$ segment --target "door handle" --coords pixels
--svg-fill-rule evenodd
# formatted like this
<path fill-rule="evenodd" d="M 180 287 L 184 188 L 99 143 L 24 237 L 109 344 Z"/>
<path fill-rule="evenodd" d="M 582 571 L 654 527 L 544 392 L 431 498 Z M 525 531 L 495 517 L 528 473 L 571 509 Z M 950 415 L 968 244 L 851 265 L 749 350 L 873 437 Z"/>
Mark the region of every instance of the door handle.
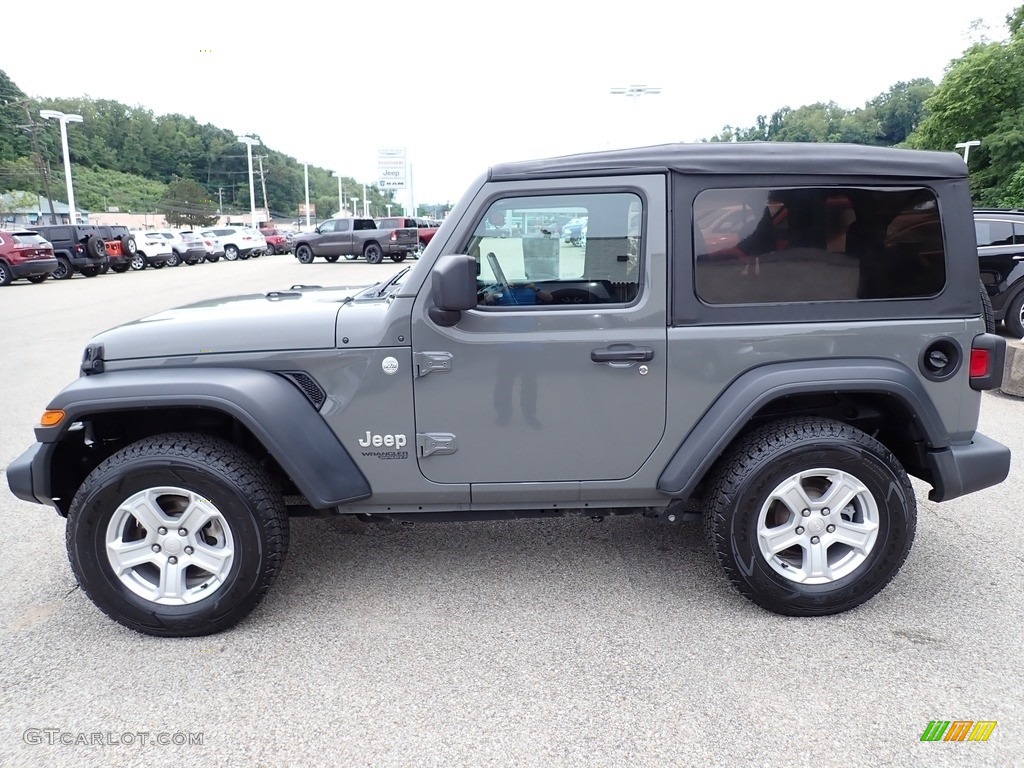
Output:
<path fill-rule="evenodd" d="M 612 362 L 646 362 L 652 360 L 654 356 L 654 350 L 649 347 L 638 347 L 627 344 L 614 344 L 606 348 L 593 349 L 590 356 L 592 361 L 597 363 Z"/>

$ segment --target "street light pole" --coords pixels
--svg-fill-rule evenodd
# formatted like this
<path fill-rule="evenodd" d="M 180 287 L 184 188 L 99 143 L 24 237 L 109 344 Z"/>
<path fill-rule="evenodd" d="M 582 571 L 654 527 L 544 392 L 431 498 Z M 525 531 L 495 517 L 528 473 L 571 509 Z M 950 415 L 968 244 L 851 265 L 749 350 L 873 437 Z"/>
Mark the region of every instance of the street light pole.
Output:
<path fill-rule="evenodd" d="M 971 147 L 979 146 L 981 142 L 978 140 L 969 140 L 971 141 L 960 142 L 955 144 L 955 149 L 963 149 L 964 153 L 963 158 L 966 165 L 968 162 L 969 154 Z"/>
<path fill-rule="evenodd" d="M 306 228 L 309 229 L 311 225 L 310 216 L 309 187 L 308 163 L 304 162 L 305 200 Z"/>
<path fill-rule="evenodd" d="M 366 186 L 367 185 L 363 184 L 363 196 L 362 200 L 363 204 L 363 218 L 369 218 L 368 199 L 367 200 Z"/>
<path fill-rule="evenodd" d="M 648 95 L 656 95 L 661 93 L 661 87 L 653 87 L 642 84 L 637 84 L 626 87 L 614 87 L 610 89 L 610 93 L 614 95 L 623 95 L 632 101 L 633 106 L 631 110 L 633 118 L 635 118 L 637 110 L 638 101 L 641 96 Z"/>
<path fill-rule="evenodd" d="M 60 123 L 63 155 L 69 211 L 69 223 L 73 225 L 77 223 L 77 214 L 73 191 L 67 130 L 67 122 L 83 122 L 83 116 L 75 114 L 69 114 L 53 110 L 41 110 L 40 116 L 46 119 L 57 119 Z"/>
<path fill-rule="evenodd" d="M 257 227 L 254 185 L 254 176 L 252 150 L 252 145 L 259 145 L 261 142 L 250 136 L 238 136 L 236 140 L 247 145 L 248 168 L 251 218 L 250 225 L 254 229 Z"/>
<path fill-rule="evenodd" d="M 338 180 L 339 204 L 339 216 L 344 216 L 345 209 L 342 176 L 340 172 L 335 171 L 334 174 Z"/>

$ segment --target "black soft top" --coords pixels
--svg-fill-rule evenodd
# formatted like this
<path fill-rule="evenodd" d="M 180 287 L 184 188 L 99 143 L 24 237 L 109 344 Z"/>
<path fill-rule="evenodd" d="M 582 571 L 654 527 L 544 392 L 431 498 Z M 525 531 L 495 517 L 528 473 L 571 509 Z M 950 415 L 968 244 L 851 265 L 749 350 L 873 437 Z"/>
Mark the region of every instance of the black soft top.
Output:
<path fill-rule="evenodd" d="M 831 143 L 743 142 L 739 143 L 722 143 L 670 144 L 563 156 L 545 159 L 497 164 L 490 169 L 488 177 L 491 181 L 514 180 L 540 177 L 646 173 L 669 170 L 690 174 L 735 174 L 880 176 L 937 179 L 966 178 L 967 168 L 961 156 L 954 152 L 915 150 Z"/>

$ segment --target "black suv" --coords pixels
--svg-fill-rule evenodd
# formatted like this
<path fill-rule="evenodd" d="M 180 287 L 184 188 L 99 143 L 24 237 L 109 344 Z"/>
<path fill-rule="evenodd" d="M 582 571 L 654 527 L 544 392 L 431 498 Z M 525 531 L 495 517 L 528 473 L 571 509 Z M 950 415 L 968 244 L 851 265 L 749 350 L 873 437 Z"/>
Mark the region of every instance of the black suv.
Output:
<path fill-rule="evenodd" d="M 1024 338 L 1024 210 L 976 209 L 974 215 L 981 279 L 991 301 L 995 322 L 1003 321 L 1008 332 L 1018 338 Z"/>
<path fill-rule="evenodd" d="M 36 232 L 52 244 L 58 264 L 53 274 L 54 279 L 61 280 L 71 278 L 76 271 L 87 277 L 94 277 L 113 265 L 117 258 L 108 256 L 109 246 L 116 242 L 119 250 L 123 245 L 110 227 L 98 227 L 87 225 L 44 225 L 33 228 Z"/>

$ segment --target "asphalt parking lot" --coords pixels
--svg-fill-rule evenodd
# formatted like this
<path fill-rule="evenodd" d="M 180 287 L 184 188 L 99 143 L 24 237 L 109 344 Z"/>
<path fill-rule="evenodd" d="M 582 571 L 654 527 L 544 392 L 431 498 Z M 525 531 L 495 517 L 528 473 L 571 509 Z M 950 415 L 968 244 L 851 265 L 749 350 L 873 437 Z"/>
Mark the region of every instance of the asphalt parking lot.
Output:
<path fill-rule="evenodd" d="M 1015 451 L 1010 479 L 1000 486 L 937 506 L 926 499 L 927 486 L 918 483 L 919 523 L 914 549 L 897 580 L 865 606 L 834 618 L 790 619 L 768 614 L 730 591 L 696 525 L 662 526 L 638 517 L 450 524 L 370 525 L 348 520 L 295 519 L 289 558 L 263 605 L 236 629 L 209 638 L 161 639 L 136 634 L 110 621 L 77 589 L 66 559 L 63 521 L 50 509 L 17 501 L 0 482 L 0 763 L 8 765 L 674 766 L 1024 766 L 1024 541 L 1020 477 L 1024 443 L 1024 398 L 985 394 L 980 429 Z M 300 265 L 290 255 L 31 285 L 20 281 L 0 291 L 0 366 L 5 373 L 0 424 L 0 469 L 31 444 L 33 426 L 50 398 L 77 376 L 82 348 L 95 332 L 169 307 L 221 295 L 286 288 L 293 284 L 359 284 L 391 276 L 399 265 L 351 263 Z M 999 723 L 987 742 L 920 742 L 931 720 L 990 720 Z"/>

